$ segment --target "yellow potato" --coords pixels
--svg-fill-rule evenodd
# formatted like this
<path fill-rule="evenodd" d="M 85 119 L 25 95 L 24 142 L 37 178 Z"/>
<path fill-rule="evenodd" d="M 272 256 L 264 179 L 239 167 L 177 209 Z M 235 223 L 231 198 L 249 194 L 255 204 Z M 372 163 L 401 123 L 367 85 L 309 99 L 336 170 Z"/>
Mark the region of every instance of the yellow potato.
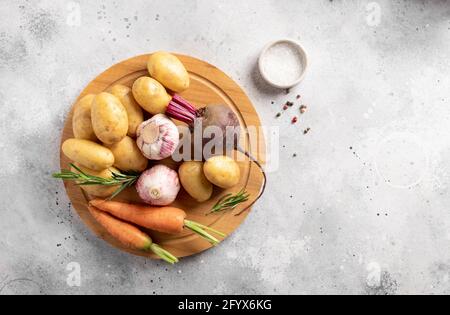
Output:
<path fill-rule="evenodd" d="M 103 198 L 109 197 L 121 186 L 114 186 L 92 185 L 79 185 L 83 190 L 90 195 Z M 115 174 L 120 174 L 119 170 L 113 167 L 104 170 L 98 171 L 93 170 L 82 166 L 77 163 L 74 164 L 83 172 L 90 175 L 99 177 L 107 179 L 112 177 L 112 172 L 117 173 Z M 75 168 L 71 167 L 71 171 L 75 173 L 79 173 Z"/>
<path fill-rule="evenodd" d="M 119 142 L 107 147 L 112 151 L 115 159 L 114 166 L 123 171 L 136 171 L 140 172 L 145 170 L 147 168 L 148 160 L 142 154 L 135 141 L 131 137 L 127 136 Z"/>
<path fill-rule="evenodd" d="M 97 141 L 97 138 L 94 132 L 91 119 L 91 108 L 95 95 L 90 94 L 85 96 L 80 100 L 77 103 L 74 107 L 72 122 L 74 137 L 78 139 L 84 139 L 93 141 Z"/>
<path fill-rule="evenodd" d="M 205 175 L 203 171 L 203 162 L 195 161 L 187 161 L 182 164 L 179 169 L 179 177 L 182 185 L 189 195 L 199 202 L 204 202 L 211 198 L 213 191 L 213 186 L 208 180 Z"/>
<path fill-rule="evenodd" d="M 230 188 L 238 184 L 240 180 L 240 169 L 237 163 L 231 158 L 227 156 L 216 156 L 211 158 L 206 161 L 203 169 L 206 177 L 209 181 L 215 185 L 225 189 Z"/>
<path fill-rule="evenodd" d="M 71 160 L 85 167 L 98 171 L 106 169 L 114 165 L 114 156 L 111 150 L 91 141 L 82 139 L 67 139 L 62 145 L 62 150 L 65 155 Z"/>
<path fill-rule="evenodd" d="M 138 126 L 143 122 L 143 113 L 142 109 L 135 100 L 129 87 L 119 84 L 111 87 L 111 94 L 117 97 L 125 108 L 128 116 L 128 125 L 129 125 L 127 134 L 131 137 L 135 137 Z"/>
<path fill-rule="evenodd" d="M 128 131 L 128 116 L 125 108 L 117 97 L 109 93 L 104 92 L 97 95 L 94 99 L 91 110 L 91 116 L 93 128 L 97 138 L 106 144 L 112 144 L 118 142 L 124 138 Z"/>
<path fill-rule="evenodd" d="M 169 53 L 165 52 L 155 52 L 150 56 L 147 67 L 150 75 L 168 89 L 175 92 L 180 93 L 188 88 L 190 84 L 190 81 L 188 73 L 186 69 L 180 60 L 175 56 Z"/>
<path fill-rule="evenodd" d="M 135 99 L 142 108 L 148 112 L 154 115 L 164 113 L 171 99 L 171 97 L 166 91 L 164 87 L 157 81 L 149 77 L 141 77 L 135 81 L 132 88 L 132 92 Z"/>

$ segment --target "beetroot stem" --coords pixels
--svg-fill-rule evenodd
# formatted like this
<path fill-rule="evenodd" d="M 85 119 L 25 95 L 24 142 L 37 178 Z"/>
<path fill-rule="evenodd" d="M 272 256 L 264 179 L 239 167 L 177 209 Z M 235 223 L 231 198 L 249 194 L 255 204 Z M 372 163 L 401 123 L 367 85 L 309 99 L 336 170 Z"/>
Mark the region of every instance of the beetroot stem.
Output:
<path fill-rule="evenodd" d="M 176 94 L 175 94 L 172 99 L 174 102 L 181 105 L 181 107 L 186 108 L 191 113 L 194 115 L 197 113 L 196 109 L 186 100 L 184 99 L 180 96 Z"/>
<path fill-rule="evenodd" d="M 189 120 L 192 119 L 192 116 L 190 116 L 186 115 L 183 111 L 175 107 L 171 110 L 171 115 L 173 115 L 173 118 Z"/>
<path fill-rule="evenodd" d="M 185 100 L 180 96 L 175 94 L 169 104 L 166 110 L 166 114 L 170 117 L 177 120 L 187 123 L 189 125 L 193 125 L 195 119 L 198 115 L 196 110 L 190 103 Z"/>

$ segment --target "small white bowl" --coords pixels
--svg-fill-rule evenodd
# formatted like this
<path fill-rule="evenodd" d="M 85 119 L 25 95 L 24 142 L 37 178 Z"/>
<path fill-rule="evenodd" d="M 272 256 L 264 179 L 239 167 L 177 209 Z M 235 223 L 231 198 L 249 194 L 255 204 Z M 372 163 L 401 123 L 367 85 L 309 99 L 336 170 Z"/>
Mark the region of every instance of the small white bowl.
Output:
<path fill-rule="evenodd" d="M 287 89 L 292 87 L 300 83 L 303 79 L 305 75 L 306 71 L 308 67 L 308 57 L 306 51 L 301 44 L 294 40 L 286 39 L 282 39 L 270 43 L 265 46 L 262 51 L 259 58 L 258 63 L 259 70 L 264 80 L 269 84 L 277 88 L 283 89 Z M 297 49 L 300 57 L 298 62 L 301 62 L 302 67 L 302 71 L 298 77 L 291 82 L 285 84 L 281 84 L 277 82 L 267 74 L 264 70 L 264 62 L 267 54 L 270 49 L 275 46 L 280 44 L 284 44 Z"/>

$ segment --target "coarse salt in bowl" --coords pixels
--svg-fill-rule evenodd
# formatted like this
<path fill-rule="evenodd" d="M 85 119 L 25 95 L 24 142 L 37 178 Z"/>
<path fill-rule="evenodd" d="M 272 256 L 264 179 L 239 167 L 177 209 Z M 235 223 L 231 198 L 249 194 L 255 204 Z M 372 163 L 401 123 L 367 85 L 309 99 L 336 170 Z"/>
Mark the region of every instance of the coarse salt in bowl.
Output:
<path fill-rule="evenodd" d="M 267 44 L 261 53 L 258 64 L 260 72 L 265 81 L 271 85 L 278 88 L 285 89 L 290 88 L 300 83 L 304 77 L 308 64 L 308 60 L 306 51 L 298 42 L 287 39 L 283 39 Z"/>

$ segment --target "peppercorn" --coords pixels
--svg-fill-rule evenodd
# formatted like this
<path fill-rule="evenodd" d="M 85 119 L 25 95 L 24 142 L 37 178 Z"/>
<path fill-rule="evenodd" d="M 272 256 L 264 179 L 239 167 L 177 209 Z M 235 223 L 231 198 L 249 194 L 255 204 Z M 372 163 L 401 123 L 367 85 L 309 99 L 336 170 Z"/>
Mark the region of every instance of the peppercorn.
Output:
<path fill-rule="evenodd" d="M 307 110 L 307 106 L 305 105 L 301 105 L 300 107 L 300 111 L 302 114 L 306 112 Z"/>

